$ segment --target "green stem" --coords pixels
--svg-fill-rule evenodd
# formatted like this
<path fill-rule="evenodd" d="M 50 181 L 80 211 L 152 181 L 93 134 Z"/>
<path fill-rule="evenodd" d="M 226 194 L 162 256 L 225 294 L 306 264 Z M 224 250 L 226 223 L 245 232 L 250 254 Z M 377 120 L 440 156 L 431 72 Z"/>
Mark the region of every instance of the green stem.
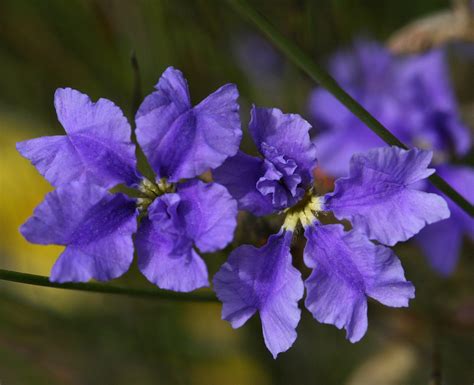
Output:
<path fill-rule="evenodd" d="M 142 95 L 141 80 L 139 66 L 135 51 L 133 50 L 130 58 L 133 74 L 133 80 L 132 103 L 132 109 L 131 113 L 132 119 L 138 110 L 140 105 L 142 101 Z"/>
<path fill-rule="evenodd" d="M 90 282 L 91 283 L 60 283 L 50 282 L 48 277 L 43 276 L 0 269 L 0 280 L 53 288 L 99 293 L 121 295 L 159 300 L 167 300 L 189 302 L 218 302 L 217 298 L 212 294 L 180 293 L 158 289 L 142 289 L 128 288 Z"/>
<path fill-rule="evenodd" d="M 395 136 L 377 120 L 363 107 L 338 85 L 338 84 L 325 70 L 320 67 L 294 43 L 283 35 L 263 16 L 257 11 L 245 0 L 227 0 L 231 7 L 246 19 L 253 23 L 283 54 L 312 79 L 325 88 L 376 134 L 389 145 L 397 146 L 408 150 L 408 147 Z M 438 174 L 434 174 L 429 178 L 431 183 L 452 200 L 467 213 L 474 218 L 474 206 L 472 205 L 443 179 Z"/>

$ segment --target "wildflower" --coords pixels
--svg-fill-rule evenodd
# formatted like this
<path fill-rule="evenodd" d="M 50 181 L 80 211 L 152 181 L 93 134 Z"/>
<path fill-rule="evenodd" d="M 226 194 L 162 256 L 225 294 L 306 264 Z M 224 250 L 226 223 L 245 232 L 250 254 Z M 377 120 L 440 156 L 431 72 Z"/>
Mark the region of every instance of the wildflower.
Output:
<path fill-rule="evenodd" d="M 156 180 L 151 181 L 143 177 L 137 169 L 134 145 L 131 140 L 131 128 L 121 110 L 110 101 L 101 98 L 94 104 L 87 95 L 71 89 L 58 89 L 55 95 L 55 105 L 59 120 L 67 135 L 37 138 L 17 144 L 18 151 L 35 165 L 38 170 L 56 189 L 47 195 L 20 231 L 32 243 L 65 245 L 65 249 L 53 267 L 50 279 L 57 282 L 86 281 L 90 279 L 108 280 L 126 273 L 132 261 L 134 249 L 132 235 L 136 232 L 135 246 L 140 270 L 152 282 L 162 288 L 180 291 L 188 291 L 208 285 L 207 269 L 195 246 L 202 252 L 212 252 L 224 247 L 231 241 L 236 224 L 237 205 L 224 187 L 215 183 L 204 183 L 196 178 L 205 170 L 218 166 L 229 156 L 235 155 L 241 139 L 237 88 L 230 84 L 223 86 L 196 106 L 192 108 L 186 81 L 180 71 L 170 67 L 162 75 L 154 92 L 145 99 L 136 116 L 137 139 L 157 176 Z M 138 199 L 114 192 L 117 185 L 124 185 L 134 189 Z M 137 231 L 137 218 L 142 220 Z"/>
<path fill-rule="evenodd" d="M 461 167 L 451 164 L 453 158 L 465 155 L 471 146 L 469 131 L 460 119 L 456 101 L 450 82 L 445 53 L 438 49 L 425 54 L 398 58 L 394 57 L 383 47 L 374 42 L 358 41 L 352 51 L 337 52 L 330 61 L 330 69 L 333 75 L 344 88 L 395 135 L 410 146 L 434 150 L 433 163 L 440 174 L 452 185 L 464 194 L 465 198 L 474 203 L 473 189 L 474 170 L 466 166 Z M 382 145 L 382 141 L 329 93 L 321 88 L 311 94 L 310 110 L 316 125 L 321 131 L 317 138 L 320 165 L 324 171 L 334 176 L 347 175 L 349 160 L 353 154 Z M 415 239 L 420 245 L 432 267 L 445 276 L 452 273 L 456 266 L 464 233 L 474 239 L 474 221 L 465 213 L 457 208 L 455 203 L 447 199 L 452 214 L 449 219 L 424 229 Z M 426 185 L 420 187 L 427 191 L 441 193 Z"/>
<path fill-rule="evenodd" d="M 350 341 L 357 342 L 367 331 L 367 297 L 371 297 L 388 306 L 399 307 L 408 305 L 408 300 L 414 297 L 414 286 L 406 280 L 399 259 L 387 245 L 408 239 L 426 225 L 448 217 L 449 211 L 444 200 L 438 195 L 416 190 L 414 186 L 434 171 L 427 168 L 431 158 L 431 152 L 415 149 L 407 151 L 393 147 L 380 148 L 352 157 L 349 177 L 338 179 L 334 192 L 321 197 L 314 194 L 312 172 L 316 164 L 316 151 L 308 133 L 311 126 L 298 115 L 284 114 L 279 110 L 253 107 L 249 130 L 263 158 L 252 157 L 241 152 L 225 161 L 214 173 L 215 180 L 224 185 L 237 200 L 240 208 L 258 215 L 283 212 L 286 218 L 279 232 L 269 237 L 266 245 L 260 248 L 244 245 L 235 249 L 213 279 L 216 294 L 223 303 L 222 317 L 236 327 L 242 326 L 256 311 L 260 315 L 265 343 L 274 357 L 291 347 L 296 338 L 296 327 L 300 318 L 298 302 L 303 296 L 305 286 L 307 293 L 305 306 L 319 322 L 332 324 L 339 328 L 345 328 Z M 313 271 L 304 284 L 300 273 L 292 266 L 290 250 L 291 239 L 299 225 L 303 226 L 305 239 L 304 262 Z M 353 229 L 346 232 L 341 224 L 322 224 L 319 218 L 327 211 L 332 211 L 337 218 L 351 220 Z M 377 241 L 381 244 L 372 243 L 370 239 Z"/>

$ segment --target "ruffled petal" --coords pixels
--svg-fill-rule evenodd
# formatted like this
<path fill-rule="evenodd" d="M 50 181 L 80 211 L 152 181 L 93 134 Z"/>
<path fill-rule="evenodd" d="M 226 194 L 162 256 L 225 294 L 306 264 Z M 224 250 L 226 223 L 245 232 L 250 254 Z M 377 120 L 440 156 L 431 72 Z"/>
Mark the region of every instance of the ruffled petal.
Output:
<path fill-rule="evenodd" d="M 189 178 L 197 176 L 210 168 L 215 168 L 222 164 L 227 157 L 235 155 L 240 144 L 241 134 L 237 88 L 233 84 L 228 84 L 222 87 L 209 96 L 194 108 L 190 105 L 187 84 L 181 72 L 170 66 L 163 74 L 156 86 L 157 90 L 146 98 L 136 115 L 137 139 L 141 146 L 151 165 L 159 177 L 165 177 L 174 183 L 182 178 Z"/>
<path fill-rule="evenodd" d="M 228 243 L 232 241 L 237 222 L 237 203 L 232 197 L 224 186 L 214 183 L 207 183 L 196 180 L 179 185 L 177 192 L 181 200 L 178 211 L 185 225 L 187 236 L 191 238 L 199 249 L 203 252 L 212 252 L 224 248 Z"/>
<path fill-rule="evenodd" d="M 281 110 L 274 108 L 260 108 L 253 106 L 251 113 L 251 120 L 249 126 L 249 130 L 260 152 L 264 154 L 263 144 L 272 147 L 279 154 L 295 161 L 297 165 L 305 183 L 311 183 L 312 179 L 312 172 L 316 165 L 316 148 L 311 141 L 309 136 L 310 124 L 297 114 L 284 114 Z"/>
<path fill-rule="evenodd" d="M 417 233 L 427 224 L 433 223 L 449 217 L 449 209 L 444 199 L 438 195 L 415 190 L 415 183 L 429 176 L 434 170 L 427 168 L 432 156 L 432 152 L 415 149 L 406 151 L 395 147 L 387 147 L 372 150 L 366 153 L 354 155 L 351 161 L 350 175 L 346 178 L 341 178 L 336 181 L 335 191 L 325 196 L 325 209 L 332 210 L 338 219 L 349 219 L 355 228 L 366 233 L 369 237 L 387 245 L 393 245 L 398 242 L 407 240 Z"/>
<path fill-rule="evenodd" d="M 399 260 L 389 248 L 375 245 L 362 234 L 356 231 L 344 232 L 342 225 L 322 225 L 315 223 L 305 229 L 305 235 L 307 242 L 304 252 L 304 259 L 307 266 L 314 269 L 310 276 L 305 282 L 307 293 L 305 304 L 307 308 L 319 322 L 332 324 L 339 328 L 346 329 L 347 338 L 352 342 L 356 342 L 362 338 L 367 329 L 367 295 L 388 306 L 396 307 L 408 305 L 408 299 L 414 297 L 414 289 L 412 284 L 406 280 Z"/>
<path fill-rule="evenodd" d="M 18 144 L 18 149 L 22 155 L 31 161 L 45 178 L 56 186 L 76 180 L 76 176 L 87 174 L 89 180 L 103 187 L 110 187 L 122 183 L 133 185 L 139 182 L 139 176 L 136 169 L 135 147 L 131 140 L 131 127 L 119 107 L 107 99 L 99 99 L 96 103 L 92 102 L 88 96 L 70 88 L 56 90 L 55 96 L 55 105 L 58 118 L 67 133 L 66 137 L 53 137 L 36 139 Z M 65 165 L 61 171 L 60 166 L 64 161 Z"/>
<path fill-rule="evenodd" d="M 136 238 L 135 243 L 137 248 L 139 269 L 149 281 L 161 288 L 181 292 L 189 292 L 198 288 L 208 286 L 208 275 L 206 265 L 200 256 L 190 247 L 177 254 L 175 251 L 175 245 L 172 238 L 166 233 L 162 233 L 158 225 L 148 219 L 143 219 Z"/>
<path fill-rule="evenodd" d="M 260 216 L 268 215 L 276 211 L 272 204 L 270 197 L 262 195 L 257 189 L 256 184 L 265 172 L 262 159 L 248 155 L 240 151 L 236 155 L 228 159 L 219 167 L 213 171 L 213 177 L 216 182 L 225 186 L 233 197 L 237 200 L 239 209 L 248 211 L 255 215 Z"/>
<path fill-rule="evenodd" d="M 193 249 L 193 241 L 186 232 L 185 218 L 181 212 L 182 200 L 179 194 L 165 194 L 154 201 L 148 209 L 148 217 L 143 218 L 135 240 L 138 258 L 138 267 L 148 280 L 161 288 L 183 292 L 187 292 L 209 285 L 206 265 L 199 255 Z"/>
<path fill-rule="evenodd" d="M 107 280 L 118 277 L 127 271 L 133 258 L 133 250 L 132 235 L 136 230 L 136 215 L 135 202 L 122 194 L 111 195 L 102 187 L 76 182 L 61 186 L 54 191 L 46 195 L 45 200 L 36 208 L 32 217 L 19 230 L 28 241 L 41 244 L 57 244 L 67 246 L 53 267 L 50 280 L 57 282 L 84 282 L 93 278 L 99 280 Z"/>
<path fill-rule="evenodd" d="M 87 170 L 78 153 L 67 136 L 47 136 L 21 142 L 17 143 L 16 147 L 20 154 L 27 159 L 36 167 L 40 174 L 54 186 L 58 186 L 69 183 L 73 181 L 84 181 L 87 177 Z"/>
<path fill-rule="evenodd" d="M 168 119 L 183 113 L 191 108 L 191 104 L 188 86 L 187 82 L 182 73 L 182 72 L 172 67 L 168 67 L 163 73 L 155 87 L 158 91 L 147 96 L 139 108 L 136 117 L 137 118 L 150 114 L 150 113 L 156 115 L 165 113 L 167 111 L 171 113 L 170 116 L 166 115 L 162 116 L 166 121 L 170 122 Z M 164 129 L 165 127 L 160 125 L 155 128 L 157 130 Z"/>
<path fill-rule="evenodd" d="M 304 289 L 299 271 L 292 266 L 290 250 L 292 232 L 286 232 L 276 235 L 272 235 L 265 246 L 258 248 L 248 245 L 240 246 L 231 253 L 228 260 L 214 277 L 213 283 L 218 297 L 223 303 L 222 317 L 231 323 L 234 328 L 242 326 L 257 310 L 260 315 L 265 344 L 275 358 L 279 353 L 288 350 L 296 339 L 296 327 L 300 319 L 300 310 L 297 302 L 302 298 Z"/>
<path fill-rule="evenodd" d="M 264 173 L 258 181 L 256 186 L 258 191 L 264 196 L 268 196 L 271 200 L 273 207 L 278 211 L 285 209 L 294 205 L 303 197 L 307 183 L 303 180 L 305 177 L 294 160 L 278 153 L 278 150 L 263 142 L 261 149 L 264 156 L 264 161 L 263 165 Z"/>

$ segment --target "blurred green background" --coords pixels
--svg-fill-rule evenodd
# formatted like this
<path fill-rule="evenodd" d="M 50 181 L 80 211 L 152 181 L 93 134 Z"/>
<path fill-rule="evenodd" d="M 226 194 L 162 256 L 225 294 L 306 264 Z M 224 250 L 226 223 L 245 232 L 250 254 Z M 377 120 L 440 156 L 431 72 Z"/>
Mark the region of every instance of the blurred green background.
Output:
<path fill-rule="evenodd" d="M 440 279 L 427 266 L 418 249 L 408 243 L 397 248 L 406 269 L 406 275 L 417 286 L 417 296 L 409 309 L 387 309 L 371 301 L 369 308 L 369 330 L 365 338 L 355 345 L 345 340 L 343 333 L 332 326 L 317 324 L 305 310 L 298 329 L 299 337 L 293 348 L 275 361 L 265 349 L 257 318 L 235 331 L 220 318 L 220 305 L 174 303 L 72 292 L 0 282 L 0 383 L 5 385 L 30 384 L 197 384 L 209 385 L 290 384 L 408 385 L 433 383 L 433 370 L 441 370 L 443 385 L 471 384 L 474 380 L 474 309 L 472 245 L 466 244 L 457 273 L 449 279 Z M 170 65 L 180 68 L 188 79 L 193 100 L 197 102 L 224 83 L 233 82 L 239 86 L 243 126 L 247 125 L 249 104 L 256 103 L 306 115 L 307 97 L 314 84 L 261 41 L 257 31 L 240 19 L 222 0 L 0 0 L 0 268 L 47 275 L 61 248 L 30 245 L 19 235 L 18 228 L 50 188 L 30 164 L 16 153 L 15 142 L 36 136 L 62 133 L 53 106 L 53 92 L 58 87 L 70 86 L 88 94 L 93 98 L 105 97 L 120 105 L 128 116 L 132 117 L 134 79 L 129 57 L 135 52 L 139 65 L 143 96 L 149 93 L 164 69 Z M 409 21 L 450 6 L 449 1 L 435 0 L 386 1 L 327 0 L 264 0 L 251 3 L 322 64 L 330 53 L 361 35 L 373 37 L 383 41 Z M 453 77 L 462 108 L 472 128 L 474 98 L 472 69 L 460 62 L 453 64 Z M 242 216 L 235 242 L 262 243 L 277 224 Z M 115 284 L 151 287 L 135 267 Z M 211 275 L 226 258 L 225 253 L 206 256 Z M 261 71 L 261 63 L 271 67 L 271 71 Z M 300 251 L 300 245 L 295 244 L 295 255 Z"/>

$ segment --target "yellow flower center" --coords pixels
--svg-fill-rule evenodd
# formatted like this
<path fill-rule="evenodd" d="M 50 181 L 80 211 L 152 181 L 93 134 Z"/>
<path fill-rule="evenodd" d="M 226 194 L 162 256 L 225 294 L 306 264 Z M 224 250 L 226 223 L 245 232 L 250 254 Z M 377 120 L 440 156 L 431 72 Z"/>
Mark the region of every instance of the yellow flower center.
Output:
<path fill-rule="evenodd" d="M 322 201 L 320 197 L 314 195 L 310 192 L 299 202 L 294 206 L 286 211 L 286 215 L 282 228 L 288 231 L 294 231 L 300 222 L 303 227 L 306 227 L 316 220 L 316 214 L 322 210 Z"/>
<path fill-rule="evenodd" d="M 160 179 L 159 181 L 155 183 L 145 178 L 144 178 L 139 187 L 139 191 L 144 195 L 138 199 L 138 206 L 141 211 L 145 211 L 152 202 L 158 197 L 167 193 L 173 193 L 176 189 L 175 185 L 168 183 L 165 178 Z"/>

